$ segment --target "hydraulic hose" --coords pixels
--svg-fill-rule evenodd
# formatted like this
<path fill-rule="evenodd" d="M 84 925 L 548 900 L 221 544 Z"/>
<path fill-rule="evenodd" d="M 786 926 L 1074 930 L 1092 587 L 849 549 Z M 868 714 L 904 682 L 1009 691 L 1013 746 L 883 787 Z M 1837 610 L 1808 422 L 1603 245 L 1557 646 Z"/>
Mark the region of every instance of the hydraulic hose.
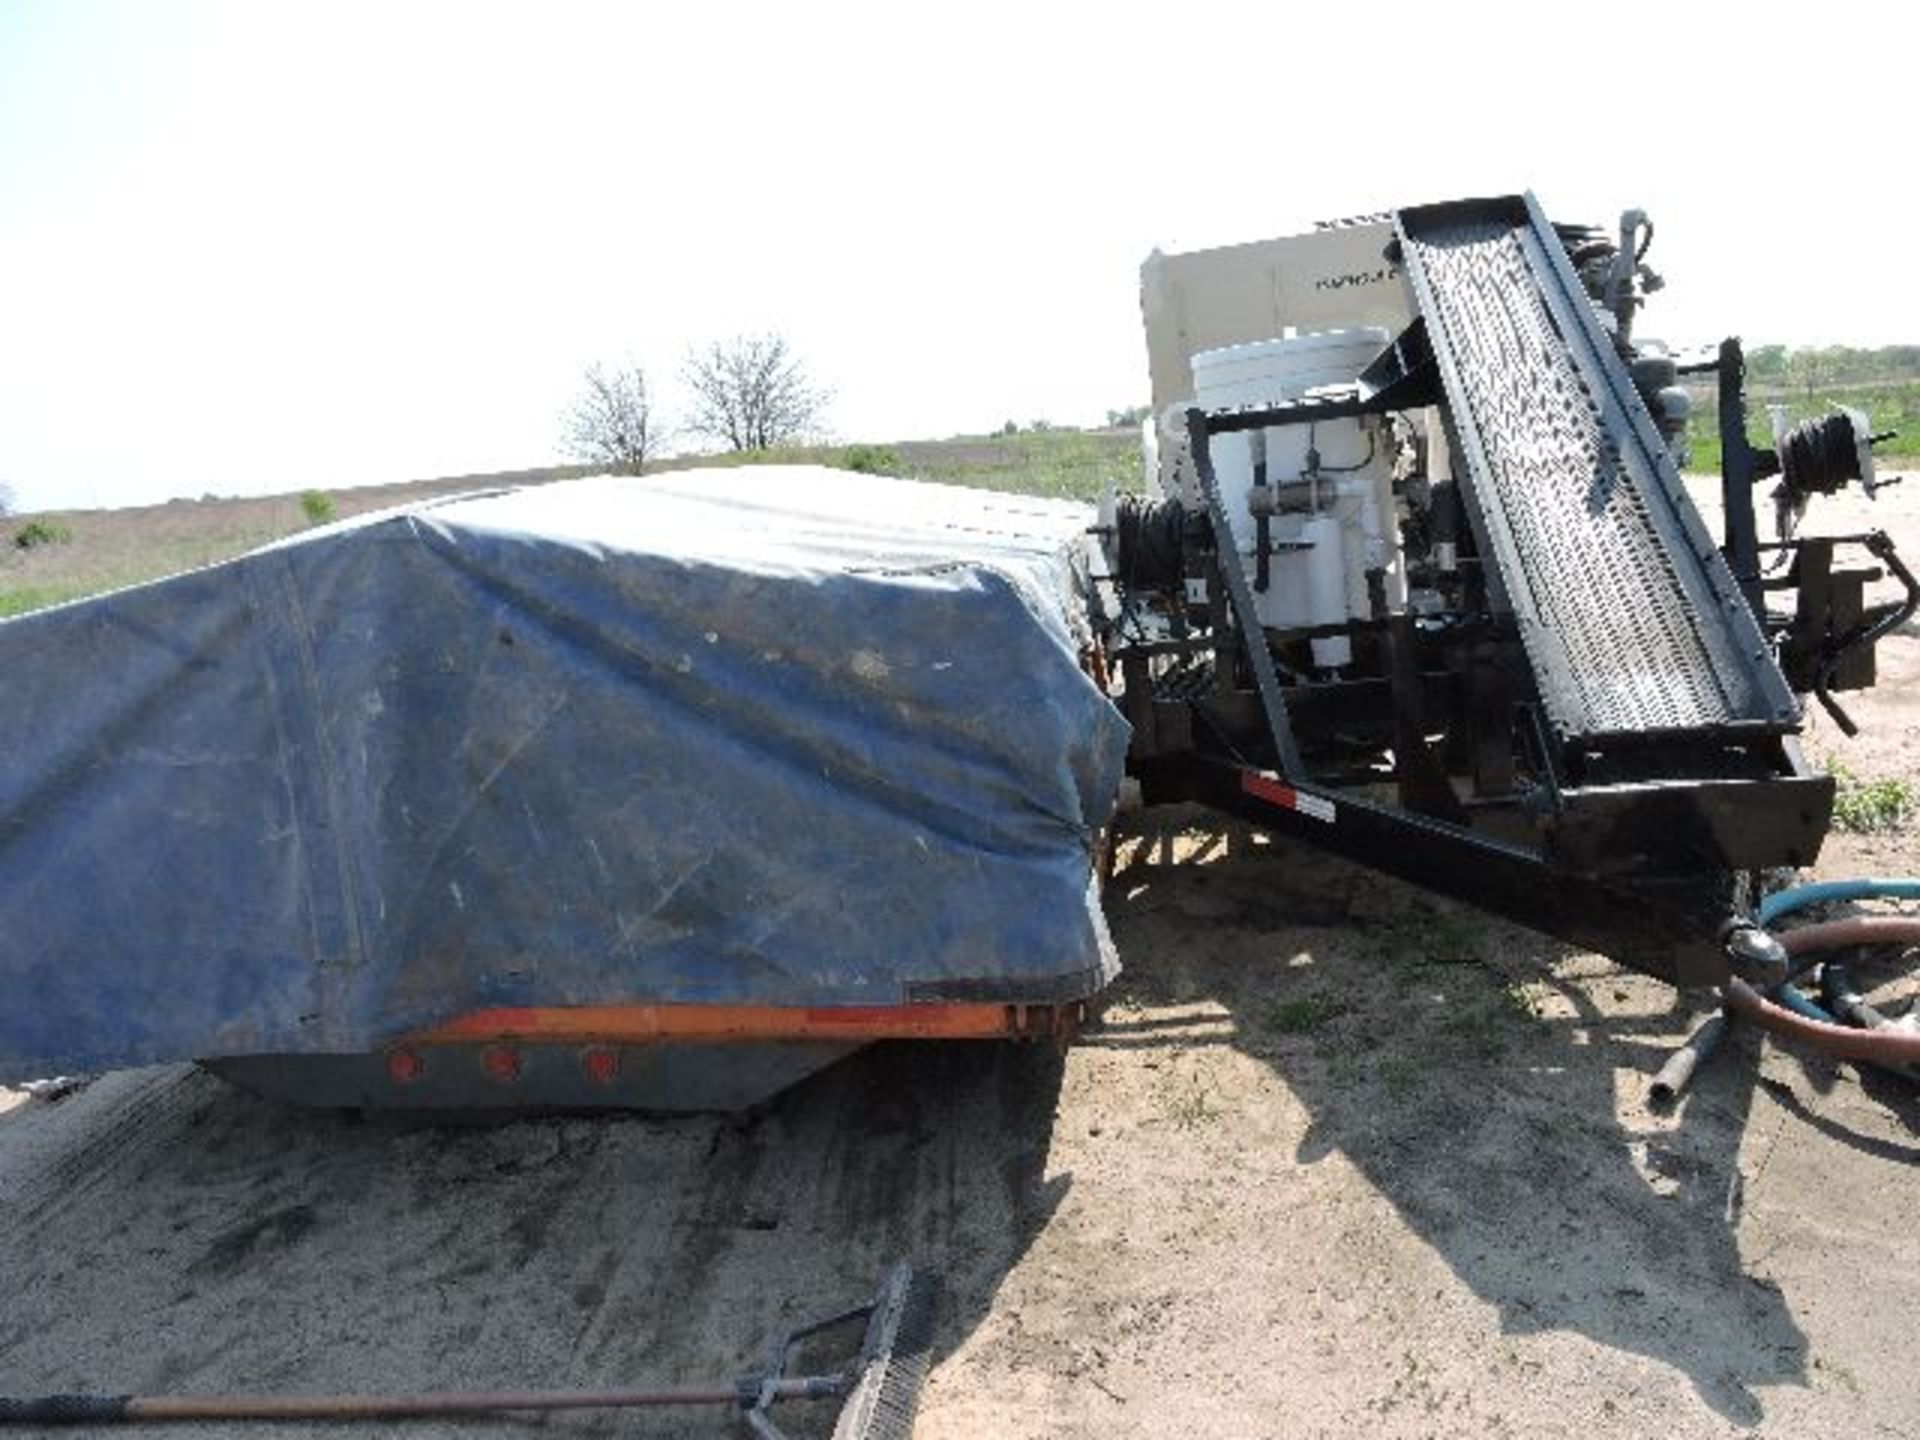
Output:
<path fill-rule="evenodd" d="M 1779 931 L 1776 937 L 1790 957 L 1798 958 L 1844 947 L 1889 944 L 1920 945 L 1920 917 L 1888 916 L 1856 916 Z"/>
<path fill-rule="evenodd" d="M 1729 1008 L 1783 1036 L 1800 1039 L 1833 1057 L 1865 1062 L 1902 1070 L 1920 1060 L 1920 1031 L 1865 1029 L 1843 1023 L 1792 985 L 1782 985 L 1766 996 L 1736 979 L 1728 989 Z M 1920 944 L 1920 918 L 1893 916 L 1857 916 L 1780 931 L 1777 937 L 1789 956 L 1796 960 L 1854 946 L 1886 944 Z M 1809 884 L 1770 898 L 1789 901 L 1784 911 L 1823 900 L 1850 899 L 1900 893 L 1899 887 L 1916 887 L 1915 881 L 1865 880 Z"/>
<path fill-rule="evenodd" d="M 1879 878 L 1815 882 L 1783 890 L 1765 898 L 1759 907 L 1758 918 L 1762 926 L 1769 926 L 1782 917 L 1814 904 L 1870 898 L 1920 899 L 1920 878 Z M 1786 942 L 1784 933 L 1780 938 Z"/>
<path fill-rule="evenodd" d="M 1187 518 L 1184 506 L 1177 501 L 1128 493 L 1117 496 L 1115 518 L 1117 566 L 1120 577 L 1129 587 L 1157 589 L 1179 585 L 1183 572 L 1183 540 Z"/>
<path fill-rule="evenodd" d="M 1919 1079 L 1920 1031 L 1844 1024 L 1788 981 L 1765 994 L 1738 978 L 1730 980 L 1726 993 L 1727 1013 L 1741 1015 L 1782 1037 L 1800 1040 L 1833 1057 L 1872 1063 Z M 1773 937 L 1799 972 L 1811 967 L 1814 957 L 1855 946 L 1897 944 L 1920 945 L 1920 916 L 1852 916 L 1780 931 Z M 1760 912 L 1769 920 L 1821 901 L 1920 893 L 1920 880 L 1859 880 L 1809 884 L 1771 896 Z M 1718 1047 L 1724 1027 L 1720 1016 L 1710 1017 L 1669 1060 L 1654 1080 L 1650 1094 L 1655 1103 L 1671 1104 L 1688 1085 L 1699 1067 Z M 1880 1018 L 1862 1004 L 1852 1009 Z M 1862 1018 L 1858 1013 L 1846 1013 L 1847 1020 Z"/>
<path fill-rule="evenodd" d="M 1738 978 L 1731 978 L 1726 989 L 1728 1007 L 1737 1015 L 1779 1036 L 1804 1042 L 1833 1057 L 1891 1067 L 1903 1067 L 1920 1063 L 1920 1031 L 1872 1030 L 1856 1028 L 1808 1018 L 1772 1001 Z"/>
<path fill-rule="evenodd" d="M 1845 1023 L 1859 1028 L 1880 1029 L 1894 1028 L 1896 1023 L 1866 1001 L 1855 985 L 1850 974 L 1841 962 L 1831 961 L 1822 966 L 1821 977 L 1822 1001 L 1825 1008 Z"/>
<path fill-rule="evenodd" d="M 1727 1009 L 1780 1036 L 1801 1041 L 1834 1058 L 1874 1064 L 1913 1076 L 1920 1061 L 1920 1031 L 1895 1028 L 1861 1028 L 1841 1022 L 1789 982 L 1765 994 L 1736 977 L 1727 984 Z M 1800 972 L 1808 968 L 1808 958 L 1860 945 L 1920 944 L 1920 916 L 1852 916 L 1779 931 L 1775 937 Z M 1787 915 L 1816 904 L 1871 898 L 1920 898 L 1920 878 L 1879 878 L 1808 883 L 1767 896 L 1758 910 L 1761 923 L 1768 926 Z"/>
<path fill-rule="evenodd" d="M 1803 1019 L 1824 1024 L 1834 1025 L 1840 1023 L 1836 1017 L 1793 985 L 1789 983 L 1776 986 L 1765 993 L 1767 999 Z"/>
<path fill-rule="evenodd" d="M 1785 484 L 1798 495 L 1832 494 L 1844 487 L 1849 480 L 1861 479 L 1860 437 L 1851 416 L 1842 410 L 1816 419 L 1804 420 L 1783 436 L 1779 443 L 1779 459 Z"/>

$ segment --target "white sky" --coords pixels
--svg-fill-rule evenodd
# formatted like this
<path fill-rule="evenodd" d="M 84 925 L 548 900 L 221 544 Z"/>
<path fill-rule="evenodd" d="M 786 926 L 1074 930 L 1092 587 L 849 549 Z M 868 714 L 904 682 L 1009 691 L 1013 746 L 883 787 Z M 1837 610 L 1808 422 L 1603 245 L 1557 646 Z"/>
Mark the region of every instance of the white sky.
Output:
<path fill-rule="evenodd" d="M 1683 344 L 1731 333 L 1792 343 L 1920 342 L 1919 197 L 1900 161 L 1913 130 L 1910 72 L 1920 21 L 1901 5 L 1741 6 L 1382 4 L 883 6 L 393 3 L 125 4 L 0 0 L 0 476 L 28 509 L 351 485 L 556 460 L 558 422 L 588 361 L 632 357 L 647 365 L 673 418 L 673 373 L 691 343 L 748 329 L 780 330 L 836 395 L 829 419 L 841 437 L 882 440 L 985 431 L 1008 418 L 1087 423 L 1147 395 L 1136 273 L 1146 251 L 1263 238 L 1310 220 L 1462 195 L 1535 189 L 1556 218 L 1606 220 L 1640 204 L 1659 226 L 1651 262 L 1669 278 L 1644 327 Z"/>

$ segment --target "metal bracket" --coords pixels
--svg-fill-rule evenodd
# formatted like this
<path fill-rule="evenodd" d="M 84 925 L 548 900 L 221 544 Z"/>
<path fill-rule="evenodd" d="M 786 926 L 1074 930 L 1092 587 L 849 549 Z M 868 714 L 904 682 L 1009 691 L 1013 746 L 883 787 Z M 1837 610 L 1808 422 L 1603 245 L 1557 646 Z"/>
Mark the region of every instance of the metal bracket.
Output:
<path fill-rule="evenodd" d="M 1238 555 L 1220 495 L 1210 452 L 1210 433 L 1207 413 L 1196 407 L 1186 411 L 1191 454 L 1214 533 L 1217 568 L 1225 586 L 1233 616 L 1248 656 L 1282 776 L 1297 787 L 1307 777 L 1292 729 L 1274 665 Z"/>

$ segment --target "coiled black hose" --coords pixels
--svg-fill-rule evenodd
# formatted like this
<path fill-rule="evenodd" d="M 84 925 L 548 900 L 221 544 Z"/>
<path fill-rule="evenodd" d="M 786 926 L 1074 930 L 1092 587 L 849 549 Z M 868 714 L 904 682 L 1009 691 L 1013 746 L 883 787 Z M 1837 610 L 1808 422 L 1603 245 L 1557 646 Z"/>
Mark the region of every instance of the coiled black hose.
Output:
<path fill-rule="evenodd" d="M 1177 585 L 1184 574 L 1183 538 L 1186 527 L 1186 509 L 1179 501 L 1135 494 L 1124 494 L 1117 496 L 1115 519 L 1118 579 L 1128 588 L 1157 589 Z"/>
<path fill-rule="evenodd" d="M 1833 494 L 1849 481 L 1862 478 L 1859 451 L 1860 439 L 1852 417 L 1841 411 L 1799 423 L 1780 440 L 1779 457 L 1785 485 L 1796 498 L 1818 493 Z"/>

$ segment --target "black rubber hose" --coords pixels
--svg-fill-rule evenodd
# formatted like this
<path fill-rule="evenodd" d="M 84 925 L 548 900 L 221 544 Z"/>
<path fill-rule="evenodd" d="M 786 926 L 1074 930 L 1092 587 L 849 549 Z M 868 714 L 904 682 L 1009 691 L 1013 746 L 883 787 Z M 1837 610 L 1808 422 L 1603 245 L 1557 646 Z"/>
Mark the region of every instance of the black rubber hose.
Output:
<path fill-rule="evenodd" d="M 1115 519 L 1118 576 L 1124 585 L 1134 588 L 1152 589 L 1172 587 L 1183 577 L 1183 537 L 1186 526 L 1185 508 L 1179 501 L 1134 494 L 1123 494 L 1117 497 Z"/>
<path fill-rule="evenodd" d="M 1650 249 L 1654 234 L 1654 226 L 1651 218 L 1643 218 L 1641 224 L 1643 232 L 1635 251 L 1634 258 L 1636 264 L 1643 260 Z"/>
<path fill-rule="evenodd" d="M 1850 416 L 1838 411 L 1818 419 L 1799 422 L 1780 440 L 1779 456 L 1783 477 L 1791 493 L 1797 496 L 1835 493 L 1850 480 L 1861 479 L 1859 439 Z"/>

